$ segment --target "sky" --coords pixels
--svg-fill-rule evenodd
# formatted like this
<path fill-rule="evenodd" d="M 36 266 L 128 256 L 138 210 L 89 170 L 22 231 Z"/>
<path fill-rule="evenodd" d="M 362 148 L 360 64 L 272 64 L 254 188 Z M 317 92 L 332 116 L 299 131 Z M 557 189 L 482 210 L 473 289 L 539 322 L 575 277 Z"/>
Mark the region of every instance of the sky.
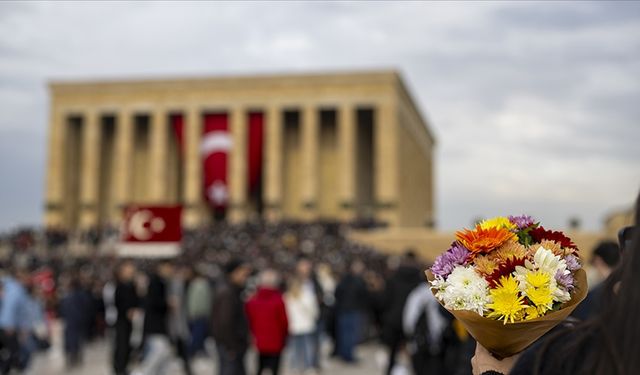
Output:
<path fill-rule="evenodd" d="M 434 2 L 281 2 L 160 2 L 54 2 L 0 2 L 0 230 L 41 223 L 44 197 L 48 104 L 47 81 L 59 79 L 94 79 L 302 72 L 390 68 L 399 70 L 437 138 L 435 174 L 437 225 L 444 230 L 470 225 L 475 218 L 506 214 L 531 213 L 549 227 L 565 228 L 570 218 L 578 217 L 585 229 L 599 229 L 608 213 L 631 206 L 640 189 L 640 2 Z"/>

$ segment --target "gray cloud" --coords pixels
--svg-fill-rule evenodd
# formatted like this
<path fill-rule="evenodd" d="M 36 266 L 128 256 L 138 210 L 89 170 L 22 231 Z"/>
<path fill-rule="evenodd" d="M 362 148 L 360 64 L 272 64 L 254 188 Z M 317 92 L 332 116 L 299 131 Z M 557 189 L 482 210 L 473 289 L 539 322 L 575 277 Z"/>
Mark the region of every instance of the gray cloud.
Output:
<path fill-rule="evenodd" d="M 536 214 L 553 225 L 562 227 L 570 216 L 578 215 L 592 229 L 610 209 L 630 204 L 640 185 L 640 123 L 640 5 L 633 3 L 459 3 L 341 2 L 137 3 L 4 3 L 0 4 L 0 172 L 6 179 L 0 195 L 0 228 L 40 221 L 44 172 L 47 105 L 45 82 L 52 78 L 88 78 L 169 76 L 387 67 L 399 67 L 438 137 L 437 196 L 439 222 L 446 229 L 468 224 L 473 217 L 524 211 Z"/>

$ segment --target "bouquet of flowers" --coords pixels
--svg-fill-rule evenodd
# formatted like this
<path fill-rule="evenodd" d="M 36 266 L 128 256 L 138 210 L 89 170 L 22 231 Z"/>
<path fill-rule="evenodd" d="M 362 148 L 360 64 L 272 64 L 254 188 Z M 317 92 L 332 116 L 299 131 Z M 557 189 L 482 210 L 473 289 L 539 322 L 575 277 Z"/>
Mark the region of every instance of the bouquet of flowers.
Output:
<path fill-rule="evenodd" d="M 439 302 L 457 318 L 477 341 L 497 356 L 504 357 L 518 353 L 567 317 L 585 296 L 587 291 L 586 278 L 576 245 L 561 232 L 547 230 L 529 216 L 509 216 L 492 218 L 481 222 L 474 228 L 456 232 L 456 240 L 448 250 L 437 258 L 427 275 L 433 292 Z"/>

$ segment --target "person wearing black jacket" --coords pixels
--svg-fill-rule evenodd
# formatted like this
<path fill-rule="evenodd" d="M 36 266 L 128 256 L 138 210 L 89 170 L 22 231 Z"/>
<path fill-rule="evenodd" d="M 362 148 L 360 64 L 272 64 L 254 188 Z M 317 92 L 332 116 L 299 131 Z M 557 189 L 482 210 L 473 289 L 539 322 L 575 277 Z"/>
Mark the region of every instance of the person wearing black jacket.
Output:
<path fill-rule="evenodd" d="M 219 362 L 219 375 L 245 375 L 244 357 L 249 344 L 249 329 L 241 294 L 251 270 L 247 264 L 239 260 L 232 260 L 226 265 L 225 270 L 226 277 L 222 284 L 217 288 L 212 309 L 212 318 L 211 322 L 212 334 L 216 342 Z"/>
<path fill-rule="evenodd" d="M 414 253 L 410 251 L 405 254 L 400 265 L 391 277 L 386 287 L 384 300 L 387 307 L 383 314 L 382 339 L 389 349 L 389 359 L 386 373 L 390 374 L 395 364 L 395 358 L 399 350 L 405 342 L 405 338 L 402 321 L 404 308 L 409 295 L 420 283 L 424 281 L 424 276 L 417 264 Z"/>
<path fill-rule="evenodd" d="M 124 375 L 128 374 L 127 369 L 131 352 L 130 340 L 132 331 L 132 318 L 139 304 L 139 300 L 133 280 L 136 272 L 135 266 L 131 261 L 126 261 L 119 265 L 116 276 L 117 278 L 114 296 L 114 303 L 117 315 L 114 327 L 115 333 L 114 341 L 113 364 L 113 368 L 116 375 Z"/>
<path fill-rule="evenodd" d="M 157 264 L 155 272 L 150 273 L 147 291 L 143 304 L 145 317 L 143 330 L 147 352 L 141 365 L 140 374 L 145 375 L 152 375 L 159 374 L 167 365 L 171 357 L 171 346 L 168 329 L 168 323 L 169 309 L 167 283 L 173 274 L 173 267 L 171 263 L 167 261 L 162 261 Z"/>
<path fill-rule="evenodd" d="M 349 273 L 344 276 L 337 286 L 335 290 L 337 322 L 337 354 L 345 361 L 351 363 L 357 362 L 353 352 L 354 348 L 360 342 L 363 327 L 364 313 L 367 309 L 369 305 L 369 296 L 366 284 L 362 277 L 364 269 L 364 265 L 361 261 L 357 260 L 351 264 Z"/>

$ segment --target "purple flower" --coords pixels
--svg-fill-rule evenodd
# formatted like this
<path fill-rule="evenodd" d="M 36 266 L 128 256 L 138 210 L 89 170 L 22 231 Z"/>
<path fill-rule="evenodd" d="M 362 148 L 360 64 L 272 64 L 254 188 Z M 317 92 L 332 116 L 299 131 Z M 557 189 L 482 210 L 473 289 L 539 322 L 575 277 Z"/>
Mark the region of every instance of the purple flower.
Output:
<path fill-rule="evenodd" d="M 446 252 L 437 257 L 431 269 L 432 273 L 437 276 L 445 277 L 449 275 L 457 265 L 463 265 L 466 261 L 470 253 L 466 248 L 456 242 L 454 242 Z"/>
<path fill-rule="evenodd" d="M 558 284 L 563 287 L 568 291 L 571 291 L 574 287 L 574 279 L 572 275 L 573 274 L 567 273 L 569 274 L 563 274 L 563 272 L 559 270 L 556 273 L 555 278 Z"/>
<path fill-rule="evenodd" d="M 519 230 L 525 229 L 526 228 L 534 224 L 534 220 L 531 216 L 527 215 L 522 215 L 518 216 L 510 216 L 508 217 L 509 221 L 517 226 Z"/>
<path fill-rule="evenodd" d="M 568 254 L 564 259 L 566 263 L 567 267 L 570 271 L 575 271 L 581 268 L 581 266 L 577 257 L 572 254 Z"/>

